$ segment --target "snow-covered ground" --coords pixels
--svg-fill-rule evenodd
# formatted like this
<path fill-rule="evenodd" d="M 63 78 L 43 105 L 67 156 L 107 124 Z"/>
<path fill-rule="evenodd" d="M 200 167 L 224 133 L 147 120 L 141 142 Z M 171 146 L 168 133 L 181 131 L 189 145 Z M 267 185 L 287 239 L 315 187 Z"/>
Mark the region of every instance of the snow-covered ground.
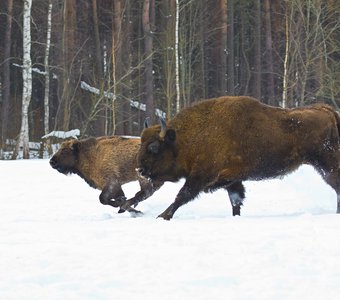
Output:
<path fill-rule="evenodd" d="M 282 180 L 246 182 L 247 196 L 241 217 L 232 217 L 230 204 L 226 192 L 220 191 L 210 194 L 202 194 L 199 198 L 178 210 L 174 219 L 169 222 L 156 218 L 173 200 L 182 183 L 168 183 L 151 198 L 137 207 L 144 212 L 144 217 L 132 218 L 127 214 L 117 214 L 116 209 L 102 206 L 98 199 L 99 191 L 92 189 L 77 175 L 65 176 L 52 169 L 46 160 L 15 161 L 0 161 L 0 299 L 31 300 L 144 299 L 174 300 L 191 299 L 199 300 L 234 299 L 340 299 L 340 215 L 336 215 L 336 195 L 309 166 L 305 166 Z M 134 182 L 124 186 L 126 193 L 131 196 L 137 191 L 138 184 Z"/>

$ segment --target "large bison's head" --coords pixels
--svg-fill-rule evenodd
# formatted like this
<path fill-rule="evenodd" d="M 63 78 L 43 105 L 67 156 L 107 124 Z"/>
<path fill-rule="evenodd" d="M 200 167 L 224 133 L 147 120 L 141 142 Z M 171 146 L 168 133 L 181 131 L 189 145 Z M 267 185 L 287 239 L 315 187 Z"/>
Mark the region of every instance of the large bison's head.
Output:
<path fill-rule="evenodd" d="M 161 125 L 157 125 L 150 127 L 146 124 L 141 136 L 141 146 L 137 158 L 137 163 L 138 167 L 137 170 L 141 176 L 148 178 L 152 180 L 173 181 L 177 180 L 176 175 L 176 157 L 177 153 L 176 146 L 176 134 L 175 130 L 166 128 L 165 120 L 161 120 Z"/>
<path fill-rule="evenodd" d="M 50 165 L 61 173 L 66 174 L 73 173 L 75 172 L 74 168 L 77 161 L 78 153 L 78 147 L 79 141 L 75 140 L 70 140 L 62 143 L 61 147 L 53 156 L 50 160 Z"/>

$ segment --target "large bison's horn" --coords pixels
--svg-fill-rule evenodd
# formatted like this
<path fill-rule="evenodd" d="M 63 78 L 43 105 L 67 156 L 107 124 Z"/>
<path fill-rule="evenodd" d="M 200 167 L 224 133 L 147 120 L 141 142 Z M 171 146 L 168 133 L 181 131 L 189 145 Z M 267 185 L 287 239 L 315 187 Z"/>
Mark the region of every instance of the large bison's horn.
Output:
<path fill-rule="evenodd" d="M 150 125 L 150 118 L 148 117 L 146 117 L 144 123 L 144 128 L 148 128 Z"/>
<path fill-rule="evenodd" d="M 162 139 L 165 137 L 166 131 L 167 130 L 166 127 L 166 122 L 164 118 L 160 117 L 159 120 L 160 120 L 161 130 L 160 134 L 159 134 Z"/>

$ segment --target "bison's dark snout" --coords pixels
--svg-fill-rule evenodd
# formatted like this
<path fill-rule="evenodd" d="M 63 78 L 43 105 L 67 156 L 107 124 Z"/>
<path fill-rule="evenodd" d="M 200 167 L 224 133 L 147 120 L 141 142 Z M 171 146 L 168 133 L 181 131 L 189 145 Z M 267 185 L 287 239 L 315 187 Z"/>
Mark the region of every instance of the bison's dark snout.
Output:
<path fill-rule="evenodd" d="M 56 168 L 57 166 L 57 162 L 55 158 L 53 157 L 52 157 L 49 162 L 52 168 Z"/>

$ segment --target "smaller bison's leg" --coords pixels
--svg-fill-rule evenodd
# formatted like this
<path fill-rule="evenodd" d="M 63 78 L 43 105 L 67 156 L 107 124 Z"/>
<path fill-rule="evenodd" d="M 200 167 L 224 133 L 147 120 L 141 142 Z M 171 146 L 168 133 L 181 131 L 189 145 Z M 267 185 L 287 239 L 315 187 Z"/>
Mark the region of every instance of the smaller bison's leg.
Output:
<path fill-rule="evenodd" d="M 191 179 L 188 178 L 183 186 L 180 190 L 176 197 L 175 201 L 161 214 L 157 218 L 162 218 L 166 220 L 170 220 L 171 219 L 178 208 L 194 199 L 203 189 L 199 182 L 201 182 L 199 180 Z"/>
<path fill-rule="evenodd" d="M 120 207 L 126 199 L 125 195 L 122 189 L 120 184 L 118 182 L 114 183 L 111 182 L 104 187 L 99 197 L 100 201 L 103 205 L 110 205 L 114 207 Z M 116 201 L 112 201 L 113 198 Z"/>
<path fill-rule="evenodd" d="M 120 208 L 119 213 L 122 213 L 129 208 L 137 206 L 139 202 L 143 201 L 154 194 L 154 192 L 158 190 L 164 183 L 165 182 L 153 182 L 149 180 L 145 179 L 140 179 L 139 181 L 141 189 L 141 190 L 137 192 L 133 198 L 131 198 L 123 203 Z"/>
<path fill-rule="evenodd" d="M 233 216 L 240 215 L 240 209 L 243 204 L 243 203 L 245 196 L 245 189 L 242 183 L 243 182 L 233 182 L 233 183 L 227 186 L 226 188 L 228 192 L 230 201 L 232 206 L 232 210 Z"/>

